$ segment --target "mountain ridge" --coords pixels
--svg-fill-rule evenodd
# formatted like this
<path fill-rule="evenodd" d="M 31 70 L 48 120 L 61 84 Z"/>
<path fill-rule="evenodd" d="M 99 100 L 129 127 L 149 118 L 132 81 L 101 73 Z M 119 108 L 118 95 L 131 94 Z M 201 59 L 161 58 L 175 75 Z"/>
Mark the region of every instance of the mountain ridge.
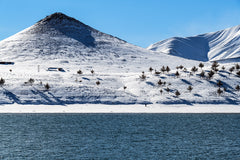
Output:
<path fill-rule="evenodd" d="M 223 61 L 229 59 L 236 59 L 240 57 L 240 49 L 237 47 L 240 46 L 240 25 L 214 32 L 212 32 L 198 35 L 189 37 L 175 37 L 160 41 L 151 45 L 146 49 L 150 50 L 155 51 L 171 55 L 178 56 L 189 59 L 197 60 L 202 61 Z"/>

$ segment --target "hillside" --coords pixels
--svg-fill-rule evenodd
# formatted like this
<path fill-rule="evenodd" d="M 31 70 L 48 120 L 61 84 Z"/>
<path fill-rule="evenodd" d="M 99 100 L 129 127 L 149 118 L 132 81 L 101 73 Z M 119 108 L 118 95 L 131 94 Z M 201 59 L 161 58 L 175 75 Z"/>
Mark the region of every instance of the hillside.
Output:
<path fill-rule="evenodd" d="M 182 63 L 182 58 L 175 59 L 175 57 L 162 54 L 161 55 L 157 55 L 147 50 L 128 43 L 118 38 L 101 32 L 73 18 L 67 16 L 61 13 L 55 13 L 41 20 L 32 26 L 0 42 L 0 51 L 1 61 L 13 61 L 18 63 L 47 65 L 52 64 L 61 66 L 67 64 L 67 66 L 76 65 L 85 65 L 97 67 L 98 64 L 101 67 L 108 65 L 124 68 L 132 69 L 137 68 L 141 68 L 143 62 L 154 65 L 158 64 L 160 60 L 163 65 L 179 64 Z M 187 65 L 193 61 L 185 61 Z M 176 61 L 172 63 L 174 59 Z M 132 67 L 133 64 L 136 67 Z"/>
<path fill-rule="evenodd" d="M 73 18 L 67 16 L 61 13 L 55 13 L 41 20 L 32 26 L 0 42 L 0 75 L 3 79 L 1 86 L 0 99 L 0 104 L 50 104 L 59 105 L 88 103 L 113 104 L 191 104 L 199 103 L 218 104 L 239 104 L 239 94 L 235 87 L 240 83 L 237 67 L 231 73 L 229 69 L 236 64 L 232 63 L 221 64 L 218 71 L 214 72 L 214 76 L 208 79 L 208 74 L 211 70 L 211 62 L 204 62 L 204 69 L 199 69 L 194 73 L 190 70 L 194 66 L 198 67 L 200 61 L 190 60 L 149 50 L 130 44 L 123 40 L 97 30 Z M 222 93 L 218 95 L 216 83 L 220 80 L 223 84 L 220 89 Z M 197 46 L 201 44 L 202 39 L 195 39 L 193 45 Z M 169 72 L 160 69 L 164 66 L 170 68 Z M 205 72 L 205 77 L 199 77 L 202 70 Z M 194 87 L 190 93 L 187 89 L 190 86 Z M 178 71 L 180 75 L 176 77 L 175 72 Z M 176 91 L 180 92 L 179 96 L 175 95 Z M 148 71 L 151 66 L 153 71 Z M 46 88 L 47 83 L 51 88 Z M 160 86 L 159 81 L 164 82 Z M 13 62 L 9 64 L 4 62 Z M 198 60 L 201 58 L 194 58 Z"/>
<path fill-rule="evenodd" d="M 195 36 L 183 38 L 179 37 L 175 37 L 165 40 L 156 43 L 149 46 L 148 49 L 154 51 L 177 56 L 189 59 L 203 61 L 239 61 L 240 55 L 240 48 L 239 50 L 240 42 L 240 26 L 236 26 L 231 28 L 215 32 L 203 34 Z"/>

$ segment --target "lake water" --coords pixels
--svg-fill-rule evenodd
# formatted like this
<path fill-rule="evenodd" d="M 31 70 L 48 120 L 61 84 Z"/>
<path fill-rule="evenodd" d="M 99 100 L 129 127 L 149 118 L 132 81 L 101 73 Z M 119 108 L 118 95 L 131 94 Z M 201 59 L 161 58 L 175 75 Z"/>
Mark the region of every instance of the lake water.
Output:
<path fill-rule="evenodd" d="M 73 159 L 184 159 L 182 160 L 191 159 L 230 159 L 235 160 L 240 159 L 240 114 L 0 114 L 0 159 Z"/>

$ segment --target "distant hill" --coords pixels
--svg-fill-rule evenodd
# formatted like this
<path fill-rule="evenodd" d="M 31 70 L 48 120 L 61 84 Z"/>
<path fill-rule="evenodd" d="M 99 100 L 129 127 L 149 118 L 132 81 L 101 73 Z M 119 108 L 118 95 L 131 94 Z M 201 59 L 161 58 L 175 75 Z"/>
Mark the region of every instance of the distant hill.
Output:
<path fill-rule="evenodd" d="M 223 61 L 227 60 L 229 61 L 230 59 L 239 61 L 240 55 L 240 26 L 237 26 L 223 30 L 215 32 L 203 34 L 195 36 L 183 38 L 179 37 L 175 37 L 165 40 L 156 43 L 149 46 L 148 49 L 154 51 L 161 52 L 166 54 L 173 55 L 189 59 L 197 60 L 202 61 Z"/>

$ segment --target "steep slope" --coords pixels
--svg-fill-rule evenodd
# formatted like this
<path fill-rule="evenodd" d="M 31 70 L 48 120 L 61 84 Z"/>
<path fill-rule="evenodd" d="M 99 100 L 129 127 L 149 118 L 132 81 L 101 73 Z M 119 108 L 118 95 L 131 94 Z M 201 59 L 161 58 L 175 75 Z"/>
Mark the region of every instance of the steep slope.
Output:
<path fill-rule="evenodd" d="M 189 59 L 204 61 L 208 61 L 236 59 L 240 57 L 240 47 L 239 49 L 240 43 L 240 26 L 236 26 L 231 28 L 230 28 L 216 32 L 208 33 L 191 37 L 182 38 L 178 37 L 174 37 L 169 39 L 158 42 L 149 46 L 148 49 L 154 51 L 161 52 L 172 55 L 178 56 Z"/>
<path fill-rule="evenodd" d="M 69 63 L 79 65 L 85 65 L 102 68 L 103 66 L 110 65 L 112 66 L 107 68 L 110 69 L 115 66 L 122 68 L 133 68 L 137 69 L 146 67 L 142 63 L 146 64 L 148 69 L 149 66 L 159 65 L 159 61 L 163 65 L 169 65 L 184 64 L 188 65 L 192 63 L 192 61 L 184 61 L 180 58 L 176 59 L 175 57 L 163 54 L 155 54 L 150 51 L 140 47 L 130 44 L 125 41 L 113 36 L 101 32 L 88 26 L 77 20 L 60 13 L 55 13 L 41 20 L 32 26 L 0 42 L 0 51 L 1 61 L 13 61 L 19 63 L 29 64 L 30 63 L 35 65 L 38 64 L 49 66 L 49 64 L 62 65 L 67 64 L 69 67 Z"/>

